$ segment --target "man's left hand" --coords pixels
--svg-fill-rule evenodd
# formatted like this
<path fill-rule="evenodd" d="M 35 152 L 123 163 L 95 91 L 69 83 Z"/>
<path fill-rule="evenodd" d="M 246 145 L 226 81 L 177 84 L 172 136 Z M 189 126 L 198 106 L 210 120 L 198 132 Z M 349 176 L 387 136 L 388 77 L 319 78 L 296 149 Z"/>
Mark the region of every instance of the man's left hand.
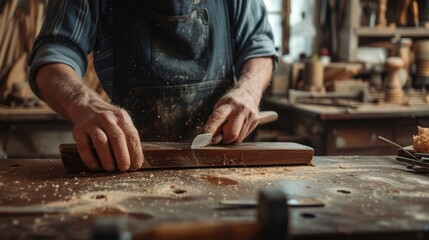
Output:
<path fill-rule="evenodd" d="M 241 142 L 254 130 L 258 123 L 258 111 L 259 99 L 251 95 L 247 90 L 241 88 L 233 89 L 220 99 L 215 106 L 213 112 L 209 118 L 203 131 L 212 133 L 215 137 L 222 133 L 222 143 L 227 144 L 235 142 Z"/>
<path fill-rule="evenodd" d="M 203 129 L 203 133 L 212 133 L 215 138 L 222 136 L 222 144 L 229 144 L 235 142 L 242 142 L 256 127 L 258 123 L 259 103 L 261 99 L 263 92 L 270 81 L 273 68 L 273 61 L 272 57 L 261 57 L 259 58 L 253 58 L 247 61 L 243 66 L 240 75 L 240 79 L 232 89 L 217 102 L 213 111 Z"/>

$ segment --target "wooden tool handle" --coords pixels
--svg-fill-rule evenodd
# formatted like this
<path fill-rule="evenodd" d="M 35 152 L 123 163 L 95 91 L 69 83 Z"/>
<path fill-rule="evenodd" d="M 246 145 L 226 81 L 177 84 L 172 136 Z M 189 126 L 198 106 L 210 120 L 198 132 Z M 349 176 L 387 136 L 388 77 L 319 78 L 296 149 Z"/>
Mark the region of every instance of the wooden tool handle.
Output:
<path fill-rule="evenodd" d="M 274 111 L 261 111 L 260 113 L 259 111 L 258 121 L 259 119 L 258 126 L 261 125 L 276 121 L 278 118 L 278 114 Z"/>
<path fill-rule="evenodd" d="M 413 0 L 412 5 L 412 12 L 414 24 L 415 27 L 418 27 L 419 25 L 419 9 L 417 0 Z"/>
<path fill-rule="evenodd" d="M 408 9 L 411 3 L 411 0 L 402 0 L 401 4 L 398 4 L 399 8 L 399 13 L 398 22 L 400 26 L 405 26 L 407 23 L 407 17 Z"/>

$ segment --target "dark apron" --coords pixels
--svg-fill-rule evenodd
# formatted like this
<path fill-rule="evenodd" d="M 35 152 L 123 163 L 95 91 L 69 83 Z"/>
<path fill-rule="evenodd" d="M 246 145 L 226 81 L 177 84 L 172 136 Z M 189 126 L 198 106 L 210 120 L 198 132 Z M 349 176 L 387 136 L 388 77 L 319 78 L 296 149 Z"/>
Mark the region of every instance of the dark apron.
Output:
<path fill-rule="evenodd" d="M 117 3 L 118 11 L 114 18 L 120 17 L 116 26 L 119 33 L 116 39 L 116 68 L 114 87 L 114 97 L 122 107 L 128 110 L 139 132 L 142 141 L 189 141 L 197 134 L 206 121 L 219 97 L 223 95 L 234 82 L 228 10 L 224 0 L 201 1 L 197 0 L 183 0 L 177 1 L 169 0 L 123 1 Z"/>

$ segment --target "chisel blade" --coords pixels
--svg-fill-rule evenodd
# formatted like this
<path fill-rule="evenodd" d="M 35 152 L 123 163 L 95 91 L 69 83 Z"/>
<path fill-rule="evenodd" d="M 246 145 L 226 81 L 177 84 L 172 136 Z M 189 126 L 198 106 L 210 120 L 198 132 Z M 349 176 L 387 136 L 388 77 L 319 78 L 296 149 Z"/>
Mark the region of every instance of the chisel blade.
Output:
<path fill-rule="evenodd" d="M 196 149 L 204 147 L 210 145 L 212 141 L 213 135 L 212 133 L 203 133 L 205 134 L 200 134 L 196 136 L 192 142 L 191 147 L 191 149 Z"/>

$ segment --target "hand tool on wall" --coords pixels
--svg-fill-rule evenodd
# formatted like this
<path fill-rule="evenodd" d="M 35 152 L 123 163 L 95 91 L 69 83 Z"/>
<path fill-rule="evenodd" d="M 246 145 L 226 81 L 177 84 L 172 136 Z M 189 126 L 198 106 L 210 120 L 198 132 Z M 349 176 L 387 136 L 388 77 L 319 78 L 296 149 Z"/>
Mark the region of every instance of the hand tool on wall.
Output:
<path fill-rule="evenodd" d="M 415 27 L 419 27 L 419 8 L 417 0 L 413 0 L 412 5 L 412 10 L 413 22 Z"/>
<path fill-rule="evenodd" d="M 368 26 L 372 28 L 373 27 L 375 27 L 376 19 L 376 4 L 373 2 L 363 2 L 362 5 L 363 12 L 364 12 L 368 19 Z"/>
<path fill-rule="evenodd" d="M 205 134 L 200 134 L 196 136 L 192 142 L 191 147 L 191 149 L 195 149 L 205 147 L 209 145 L 216 144 L 220 142 L 222 138 L 222 135 L 213 136 L 213 134 L 211 133 L 203 133 Z M 275 121 L 278 119 L 278 115 L 276 112 L 272 111 L 260 111 L 258 117 L 258 126 L 261 125 Z"/>
<path fill-rule="evenodd" d="M 382 28 L 387 26 L 386 12 L 387 10 L 387 0 L 378 0 L 377 11 L 377 27 L 378 27 Z"/>
<path fill-rule="evenodd" d="M 411 3 L 411 0 L 401 0 L 400 3 L 398 3 L 399 8 L 398 9 L 399 12 L 398 17 L 398 24 L 401 26 L 406 26 L 407 24 L 407 16 L 409 7 Z"/>
<path fill-rule="evenodd" d="M 286 194 L 282 189 L 276 188 L 262 189 L 259 195 L 257 210 L 257 220 L 246 222 L 201 222 L 178 222 L 161 224 L 147 231 L 138 231 L 132 235 L 123 230 L 123 225 L 120 221 L 115 219 L 108 221 L 104 218 L 95 221 L 93 232 L 93 240 L 105 239 L 118 240 L 133 239 L 138 240 L 143 239 L 164 240 L 201 239 L 209 240 L 256 239 L 284 240 L 289 238 L 289 214 Z"/>
<path fill-rule="evenodd" d="M 403 0 L 397 5 L 399 6 L 398 11 L 398 24 L 401 26 L 407 26 L 409 17 L 408 18 L 408 13 L 411 7 L 411 13 L 413 24 L 415 27 L 419 27 L 419 21 L 420 23 L 419 16 L 419 8 L 417 0 Z"/>

